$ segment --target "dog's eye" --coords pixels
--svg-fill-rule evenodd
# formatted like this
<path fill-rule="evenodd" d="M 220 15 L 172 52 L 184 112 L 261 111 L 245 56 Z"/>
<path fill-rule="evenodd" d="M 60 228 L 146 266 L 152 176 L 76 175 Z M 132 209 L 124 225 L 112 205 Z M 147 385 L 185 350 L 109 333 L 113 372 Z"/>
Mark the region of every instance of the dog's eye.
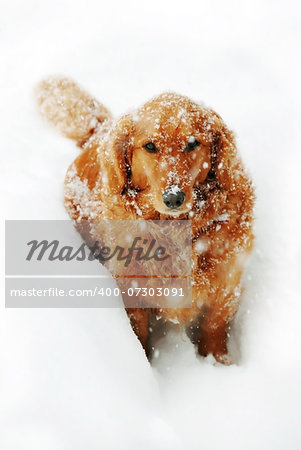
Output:
<path fill-rule="evenodd" d="M 191 137 L 188 139 L 187 148 L 186 146 L 186 151 L 190 152 L 191 151 L 195 149 L 196 147 L 200 145 L 200 143 L 195 137 Z"/>
<path fill-rule="evenodd" d="M 154 143 L 150 142 L 146 143 L 143 147 L 150 153 L 157 153 L 157 149 Z"/>

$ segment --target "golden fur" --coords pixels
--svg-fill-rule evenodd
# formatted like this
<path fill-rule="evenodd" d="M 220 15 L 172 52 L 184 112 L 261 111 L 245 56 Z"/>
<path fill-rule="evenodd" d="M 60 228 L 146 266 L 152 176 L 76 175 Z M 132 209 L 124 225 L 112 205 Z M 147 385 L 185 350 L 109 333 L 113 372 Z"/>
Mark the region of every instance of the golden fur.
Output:
<path fill-rule="evenodd" d="M 65 183 L 65 202 L 69 215 L 73 220 L 86 219 L 187 219 L 192 221 L 193 239 L 193 304 L 191 308 L 157 310 L 136 308 L 127 310 L 131 323 L 147 354 L 151 355 L 150 338 L 150 325 L 159 314 L 164 320 L 177 320 L 186 327 L 189 336 L 201 355 L 213 354 L 218 361 L 228 363 L 227 330 L 238 309 L 241 289 L 241 281 L 247 255 L 251 251 L 253 239 L 252 235 L 254 195 L 252 184 L 243 167 L 237 152 L 233 134 L 226 126 L 221 117 L 212 110 L 176 93 L 165 93 L 151 100 L 136 111 L 114 120 L 108 110 L 70 80 L 65 78 L 54 77 L 42 82 L 39 87 L 38 98 L 42 113 L 67 136 L 76 140 L 82 151 L 67 171 Z M 179 186 L 185 194 L 185 203 L 175 210 L 169 210 L 162 201 L 162 193 L 174 185 Z M 188 139 L 193 136 L 201 144 L 191 152 L 185 151 Z M 146 151 L 143 145 L 152 141 L 158 150 L 155 154 Z"/>

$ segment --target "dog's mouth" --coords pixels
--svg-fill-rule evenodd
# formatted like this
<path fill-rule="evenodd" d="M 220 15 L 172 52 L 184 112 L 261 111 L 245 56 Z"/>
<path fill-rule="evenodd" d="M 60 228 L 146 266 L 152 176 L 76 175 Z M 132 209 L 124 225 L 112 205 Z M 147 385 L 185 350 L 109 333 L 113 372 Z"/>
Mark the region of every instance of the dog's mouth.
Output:
<path fill-rule="evenodd" d="M 178 217 L 181 215 L 189 213 L 189 211 L 191 211 L 192 206 L 189 202 L 187 205 L 183 205 L 182 207 L 172 209 L 168 208 L 156 208 L 157 211 L 161 214 L 162 214 L 174 217 Z"/>
<path fill-rule="evenodd" d="M 168 211 L 170 212 L 165 212 L 165 214 L 174 218 L 178 218 L 184 214 L 187 214 L 188 210 L 186 210 L 180 211 L 182 210 L 173 212 Z"/>

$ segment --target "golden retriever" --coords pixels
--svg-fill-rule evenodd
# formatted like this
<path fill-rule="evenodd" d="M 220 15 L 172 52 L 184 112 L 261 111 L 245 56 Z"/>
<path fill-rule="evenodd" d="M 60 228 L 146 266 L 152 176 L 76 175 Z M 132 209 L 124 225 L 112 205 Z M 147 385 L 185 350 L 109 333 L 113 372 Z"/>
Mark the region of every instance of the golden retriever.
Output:
<path fill-rule="evenodd" d="M 241 292 L 241 281 L 247 257 L 253 246 L 253 225 L 254 189 L 238 155 L 233 134 L 227 127 L 219 115 L 212 110 L 184 96 L 169 92 L 157 96 L 132 113 L 127 113 L 115 121 L 106 108 L 68 78 L 52 77 L 40 83 L 38 90 L 38 101 L 42 113 L 68 137 L 74 139 L 82 151 L 68 169 L 65 182 L 65 202 L 69 215 L 73 220 L 132 219 L 172 219 L 190 220 L 192 224 L 193 242 L 192 255 L 193 299 L 192 308 L 179 308 L 153 309 L 127 308 L 132 326 L 149 357 L 151 353 L 150 334 L 153 321 L 159 316 L 164 321 L 177 321 L 185 327 L 188 335 L 197 348 L 200 355 L 213 354 L 216 360 L 223 363 L 229 363 L 227 340 L 229 325 L 238 310 Z"/>

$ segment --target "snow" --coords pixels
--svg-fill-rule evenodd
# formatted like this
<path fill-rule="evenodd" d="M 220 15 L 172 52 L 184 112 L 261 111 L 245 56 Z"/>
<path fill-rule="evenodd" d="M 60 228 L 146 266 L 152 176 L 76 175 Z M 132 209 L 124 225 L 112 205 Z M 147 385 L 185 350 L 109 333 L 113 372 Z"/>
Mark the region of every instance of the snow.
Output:
<path fill-rule="evenodd" d="M 1 308 L 1 416 L 0 445 L 3 450 L 128 449 L 272 449 L 299 449 L 301 445 L 300 419 L 301 411 L 301 369 L 300 236 L 300 66 L 298 61 L 300 34 L 300 4 L 293 0 L 240 2 L 236 0 L 193 1 L 179 2 L 154 0 L 146 4 L 133 0 L 126 2 L 115 0 L 108 3 L 88 0 L 84 3 L 65 0 L 46 2 L 12 0 L 1 7 L 1 167 L 2 216 L 7 219 L 65 219 L 67 215 L 63 206 L 63 181 L 67 168 L 79 152 L 74 143 L 62 137 L 38 116 L 33 98 L 34 85 L 53 72 L 71 76 L 101 101 L 116 115 L 124 113 L 163 91 L 173 90 L 211 106 L 236 133 L 241 154 L 253 177 L 257 192 L 256 246 L 247 271 L 241 308 L 231 330 L 231 354 L 236 364 L 227 367 L 216 364 L 213 359 L 196 357 L 194 349 L 177 324 L 173 324 L 167 337 L 158 341 L 153 366 L 149 365 L 122 309 L 5 310 L 3 300 Z M 103 287 L 115 287 L 109 279 Z"/>
<path fill-rule="evenodd" d="M 172 185 L 169 190 L 169 192 L 176 195 L 177 193 L 181 191 L 181 189 L 176 185 Z"/>

